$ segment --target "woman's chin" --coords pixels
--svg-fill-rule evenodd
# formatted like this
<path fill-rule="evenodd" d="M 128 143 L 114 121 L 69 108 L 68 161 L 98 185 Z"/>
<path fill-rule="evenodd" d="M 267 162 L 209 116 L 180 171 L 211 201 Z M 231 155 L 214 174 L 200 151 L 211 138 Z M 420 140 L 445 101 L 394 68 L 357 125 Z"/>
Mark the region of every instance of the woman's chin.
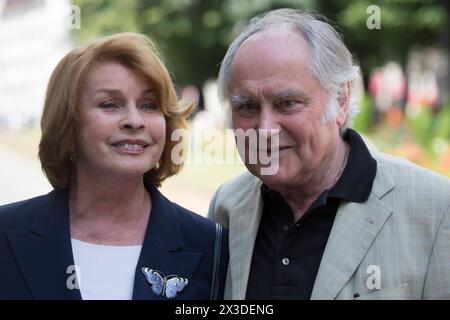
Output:
<path fill-rule="evenodd" d="M 141 179 L 144 175 L 146 173 L 152 169 L 152 167 L 146 166 L 119 166 L 105 171 L 105 176 L 106 178 L 110 177 L 114 177 L 115 179 L 122 180 L 137 179 Z M 95 177 L 99 175 L 94 173 L 93 176 Z"/>

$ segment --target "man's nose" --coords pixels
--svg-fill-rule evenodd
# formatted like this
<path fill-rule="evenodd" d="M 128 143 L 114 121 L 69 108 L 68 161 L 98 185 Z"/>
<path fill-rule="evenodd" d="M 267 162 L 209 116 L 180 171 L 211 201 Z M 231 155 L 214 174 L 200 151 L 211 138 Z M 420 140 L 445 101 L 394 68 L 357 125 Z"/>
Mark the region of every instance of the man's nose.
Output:
<path fill-rule="evenodd" d="M 120 129 L 137 130 L 143 128 L 145 125 L 144 120 L 141 113 L 137 106 L 133 104 L 134 105 L 131 105 L 127 106 L 124 116 L 120 124 Z"/>
<path fill-rule="evenodd" d="M 260 145 L 262 140 L 265 143 L 272 143 L 272 139 L 274 142 L 278 141 L 278 136 L 280 132 L 280 127 L 278 115 L 272 108 L 266 107 L 262 107 L 260 113 L 258 124 L 256 130 L 258 130 L 259 143 Z"/>
<path fill-rule="evenodd" d="M 266 107 L 262 107 L 260 113 L 258 124 L 256 129 L 260 129 L 270 131 L 279 129 L 279 120 L 277 115 L 275 111 L 270 108 Z"/>

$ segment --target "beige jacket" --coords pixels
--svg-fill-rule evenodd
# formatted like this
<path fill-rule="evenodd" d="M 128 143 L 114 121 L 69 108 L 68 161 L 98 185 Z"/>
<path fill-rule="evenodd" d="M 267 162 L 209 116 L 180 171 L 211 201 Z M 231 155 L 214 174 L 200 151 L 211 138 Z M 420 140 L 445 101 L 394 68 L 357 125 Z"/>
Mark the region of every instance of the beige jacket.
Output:
<path fill-rule="evenodd" d="M 359 299 L 450 299 L 450 179 L 445 178 L 397 157 L 376 153 L 374 157 L 377 161 L 377 172 L 369 199 L 364 203 L 341 202 L 321 262 L 312 293 L 312 299 L 351 299 L 359 296 Z M 258 230 L 263 205 L 260 191 L 261 181 L 248 172 L 224 184 L 218 189 L 211 202 L 209 213 L 210 218 L 229 228 L 230 261 L 225 294 L 225 299 L 245 299 L 253 248 Z"/>

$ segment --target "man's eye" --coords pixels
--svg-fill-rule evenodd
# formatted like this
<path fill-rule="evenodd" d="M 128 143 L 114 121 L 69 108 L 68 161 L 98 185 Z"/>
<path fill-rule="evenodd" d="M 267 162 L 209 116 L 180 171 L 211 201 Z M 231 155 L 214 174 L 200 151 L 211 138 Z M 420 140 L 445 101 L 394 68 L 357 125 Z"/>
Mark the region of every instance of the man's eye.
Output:
<path fill-rule="evenodd" d="M 256 107 L 254 103 L 243 103 L 236 105 L 234 109 L 237 111 L 252 111 L 256 109 Z"/>
<path fill-rule="evenodd" d="M 294 100 L 284 100 L 280 102 L 281 107 L 286 108 L 292 107 L 296 105 L 297 102 Z"/>

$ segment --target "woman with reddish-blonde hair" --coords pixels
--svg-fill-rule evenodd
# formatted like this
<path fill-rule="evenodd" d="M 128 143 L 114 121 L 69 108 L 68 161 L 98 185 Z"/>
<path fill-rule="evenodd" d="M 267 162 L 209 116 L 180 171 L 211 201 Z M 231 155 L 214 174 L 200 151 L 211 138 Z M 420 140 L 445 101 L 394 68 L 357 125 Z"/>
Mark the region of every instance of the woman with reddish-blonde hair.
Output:
<path fill-rule="evenodd" d="M 152 41 L 147 36 L 131 33 L 122 33 L 100 39 L 88 45 L 71 51 L 56 66 L 49 83 L 41 122 L 42 136 L 39 147 L 39 156 L 43 170 L 55 190 L 46 195 L 0 207 L 0 299 L 213 299 L 221 296 L 225 279 L 228 256 L 227 240 L 220 226 L 167 200 L 157 189 L 165 179 L 177 173 L 181 167 L 180 162 L 172 160 L 172 151 L 179 142 L 169 140 L 175 129 L 185 128 L 185 120 L 192 108 L 178 100 L 171 78 Z"/>

